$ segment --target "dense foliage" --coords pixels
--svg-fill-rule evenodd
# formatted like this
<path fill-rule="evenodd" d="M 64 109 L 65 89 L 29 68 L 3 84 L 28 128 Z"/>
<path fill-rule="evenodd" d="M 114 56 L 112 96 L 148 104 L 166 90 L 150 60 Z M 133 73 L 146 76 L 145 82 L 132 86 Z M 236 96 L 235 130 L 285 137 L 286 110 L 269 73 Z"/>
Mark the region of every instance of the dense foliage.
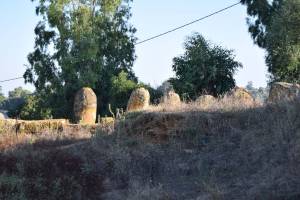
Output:
<path fill-rule="evenodd" d="M 35 12 L 43 18 L 38 24 L 35 29 L 36 38 L 34 51 L 28 55 L 28 60 L 30 65 L 24 75 L 26 81 L 35 85 L 38 96 L 44 99 L 42 107 L 51 110 L 52 117 L 71 117 L 74 98 L 74 94 L 82 87 L 91 87 L 95 92 L 98 98 L 98 104 L 99 112 L 105 112 L 107 106 L 113 99 L 111 90 L 113 86 L 113 77 L 118 76 L 122 71 L 128 74 L 128 79 L 134 82 L 138 82 L 132 70 L 132 66 L 135 59 L 135 54 L 134 43 L 136 39 L 133 35 L 136 31 L 128 22 L 131 15 L 130 12 L 129 0 L 111 0 L 86 1 L 64 0 L 40 0 Z"/>
<path fill-rule="evenodd" d="M 16 118 L 20 116 L 21 111 L 23 108 L 26 102 L 26 98 L 30 96 L 31 94 L 32 93 L 28 90 L 21 88 L 23 87 L 18 87 L 13 90 L 8 92 L 9 95 L 7 99 L 3 96 L 2 102 L 1 99 L 1 93 L 0 96 L 0 109 L 8 111 L 8 116 L 12 118 Z"/>
<path fill-rule="evenodd" d="M 122 71 L 118 76 L 113 76 L 111 82 L 112 82 L 112 86 L 110 94 L 111 98 L 111 102 L 110 102 L 112 106 L 114 111 L 115 111 L 116 108 L 126 108 L 127 104 L 127 101 L 130 97 L 131 92 L 139 86 L 140 85 L 133 81 L 128 79 L 128 74 Z"/>
<path fill-rule="evenodd" d="M 21 87 L 16 87 L 18 88 L 13 89 L 15 90 L 9 91 L 8 96 L 10 98 L 19 98 L 23 97 L 24 98 L 32 93 L 31 92 L 31 91 L 24 89 Z"/>
<path fill-rule="evenodd" d="M 41 97 L 36 94 L 28 96 L 25 98 L 25 102 L 22 107 L 19 115 L 21 119 L 26 120 L 33 120 L 44 119 L 48 119 L 52 118 L 51 109 L 47 108 L 45 108 L 42 106 L 46 103 L 43 102 Z"/>
<path fill-rule="evenodd" d="M 0 85 L 0 105 L 5 99 L 5 97 L 2 91 L 2 87 Z"/>
<path fill-rule="evenodd" d="M 235 61 L 235 57 L 233 54 L 232 50 L 228 50 L 218 46 L 211 45 L 204 37 L 197 33 L 187 39 L 184 45 L 185 49 L 184 55 L 174 58 L 173 70 L 175 71 L 177 77 L 170 80 L 176 91 L 181 95 L 188 95 L 189 98 L 194 99 L 202 94 L 209 94 L 215 96 L 221 95 L 235 87 L 235 81 L 233 77 L 236 70 L 242 66 L 239 62 Z"/>
<path fill-rule="evenodd" d="M 265 0 L 242 0 L 243 4 L 247 5 L 249 18 L 248 19 L 249 30 L 255 43 L 260 47 L 265 49 L 267 53 L 266 62 L 268 66 L 268 70 L 271 74 L 271 81 L 282 81 L 300 83 L 300 5 L 299 0 L 275 0 L 271 1 Z"/>

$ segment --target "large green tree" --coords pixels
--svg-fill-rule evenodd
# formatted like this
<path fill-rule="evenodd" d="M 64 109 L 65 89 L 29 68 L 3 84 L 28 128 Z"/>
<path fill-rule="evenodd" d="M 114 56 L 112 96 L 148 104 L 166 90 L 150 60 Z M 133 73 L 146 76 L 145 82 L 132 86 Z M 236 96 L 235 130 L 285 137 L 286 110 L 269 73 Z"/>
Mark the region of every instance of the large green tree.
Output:
<path fill-rule="evenodd" d="M 223 95 L 226 92 L 235 87 L 235 81 L 233 76 L 238 68 L 243 67 L 239 62 L 235 61 L 235 57 L 232 50 L 225 49 L 219 46 L 212 45 L 201 35 L 197 33 L 188 38 L 184 45 L 185 49 L 184 55 L 174 58 L 173 70 L 175 71 L 176 77 L 170 80 L 175 90 L 182 95 L 187 94 L 189 98 L 193 99 L 202 94 L 209 94 L 215 96 Z"/>
<path fill-rule="evenodd" d="M 243 4 L 247 5 L 247 11 L 249 16 L 248 20 L 249 30 L 254 41 L 258 46 L 265 49 L 267 53 L 266 57 L 266 61 L 271 77 L 271 81 L 283 81 L 300 83 L 300 7 L 300 0 L 275 0 L 271 1 L 267 0 L 242 0 Z"/>
<path fill-rule="evenodd" d="M 36 38 L 34 51 L 28 55 L 30 65 L 24 75 L 26 81 L 34 84 L 36 88 L 36 92 L 41 99 L 42 103 L 35 101 L 37 105 L 41 105 L 52 110 L 53 117 L 71 117 L 74 97 L 74 95 L 79 88 L 86 86 L 90 87 L 97 93 L 99 111 L 104 111 L 111 99 L 112 77 L 118 76 L 121 71 L 127 73 L 129 79 L 135 82 L 137 81 L 132 69 L 132 66 L 135 59 L 135 53 L 134 44 L 136 39 L 134 38 L 135 29 L 127 22 L 131 16 L 130 11 L 130 0 L 35 0 L 39 2 L 35 12 L 43 19 L 38 24 L 35 29 Z"/>

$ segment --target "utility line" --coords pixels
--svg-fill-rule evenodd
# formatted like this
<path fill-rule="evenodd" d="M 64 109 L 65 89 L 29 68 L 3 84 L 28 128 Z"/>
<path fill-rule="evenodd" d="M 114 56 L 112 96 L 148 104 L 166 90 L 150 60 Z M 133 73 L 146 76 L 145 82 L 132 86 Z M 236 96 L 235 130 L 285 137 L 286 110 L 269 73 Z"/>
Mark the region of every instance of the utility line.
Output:
<path fill-rule="evenodd" d="M 16 77 L 18 78 L 13 78 L 5 80 L 1 80 L 0 83 L 7 82 L 20 79 L 23 79 L 23 77 Z"/>
<path fill-rule="evenodd" d="M 208 18 L 213 16 L 230 9 L 240 4 L 241 2 L 240 0 L 239 2 L 231 5 L 222 9 L 212 13 L 208 15 L 195 20 L 180 26 L 165 32 L 149 38 L 136 43 L 135 45 L 139 45 L 150 41 L 168 34 L 178 30 L 186 27 L 193 24 Z M 23 79 L 23 77 L 16 77 L 18 78 L 13 78 L 5 80 L 1 80 L 0 83 L 7 82 L 20 79 Z"/>
<path fill-rule="evenodd" d="M 241 2 L 240 0 L 239 2 L 231 5 L 222 9 L 212 13 L 208 15 L 195 20 L 178 27 L 175 28 L 165 32 L 149 38 L 136 43 L 136 45 L 142 44 L 152 40 L 168 34 L 183 28 L 198 22 L 213 16 L 225 11 L 238 5 L 242 3 Z"/>

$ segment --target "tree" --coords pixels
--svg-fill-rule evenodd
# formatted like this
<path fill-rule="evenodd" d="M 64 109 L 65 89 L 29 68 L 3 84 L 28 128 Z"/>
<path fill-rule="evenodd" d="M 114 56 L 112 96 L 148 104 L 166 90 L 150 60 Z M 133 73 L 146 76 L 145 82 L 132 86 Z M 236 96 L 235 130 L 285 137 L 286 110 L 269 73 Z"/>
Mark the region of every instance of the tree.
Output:
<path fill-rule="evenodd" d="M 5 99 L 5 97 L 2 91 L 2 87 L 0 85 L 0 105 Z"/>
<path fill-rule="evenodd" d="M 28 90 L 22 88 L 22 87 L 18 87 L 16 88 L 12 91 L 9 91 L 9 93 L 8 97 L 11 98 L 24 98 L 32 93 Z"/>
<path fill-rule="evenodd" d="M 39 96 L 35 95 L 31 95 L 26 97 L 25 102 L 20 110 L 19 115 L 21 119 L 26 120 L 33 120 L 44 119 L 48 119 L 52 117 L 51 112 L 52 111 L 48 108 L 44 108 L 42 103 L 42 99 Z"/>
<path fill-rule="evenodd" d="M 246 86 L 246 88 L 245 86 L 246 90 L 251 91 L 255 89 L 253 85 L 253 82 L 251 81 L 249 81 Z"/>
<path fill-rule="evenodd" d="M 91 87 L 95 92 L 98 98 L 98 111 L 104 112 L 108 104 L 111 100 L 109 93 L 112 87 L 112 77 L 117 76 L 122 71 L 128 74 L 128 79 L 138 82 L 133 72 L 132 67 L 135 57 L 135 52 L 134 45 L 136 38 L 134 37 L 135 29 L 127 22 L 131 16 L 130 11 L 129 0 L 88 0 L 84 1 L 70 0 L 39 0 L 39 4 L 36 9 L 37 15 L 41 16 L 42 20 L 38 23 L 35 29 L 36 38 L 34 51 L 28 55 L 28 60 L 30 64 L 24 75 L 25 80 L 35 85 L 37 94 L 45 100 L 43 107 L 51 109 L 53 117 L 67 117 L 71 118 L 74 98 L 74 94 L 82 87 Z"/>
<path fill-rule="evenodd" d="M 1 104 L 1 109 L 6 110 L 8 111 L 8 115 L 10 118 L 14 118 L 19 117 L 19 115 L 25 103 L 25 98 L 21 98 L 23 97 L 19 98 L 6 98 Z"/>
<path fill-rule="evenodd" d="M 19 117 L 19 115 L 23 106 L 25 103 L 25 99 L 27 95 L 31 94 L 31 92 L 22 88 L 22 87 L 15 88 L 13 91 L 9 91 L 9 97 L 7 98 L 4 97 L 3 94 L 1 95 L 1 86 L 0 88 L 0 109 L 7 110 L 8 112 L 9 117 L 14 118 Z M 2 101 L 1 98 L 2 95 L 3 96 Z"/>
<path fill-rule="evenodd" d="M 239 62 L 235 61 L 235 57 L 232 50 L 228 50 L 221 47 L 212 45 L 202 36 L 198 33 L 196 33 L 188 38 L 184 44 L 185 50 L 184 55 L 173 58 L 173 69 L 176 73 L 176 77 L 170 80 L 176 91 L 181 95 L 187 94 L 192 100 L 203 94 L 209 94 L 215 96 L 221 95 L 235 87 L 235 81 L 233 77 L 236 70 L 242 66 Z"/>
<path fill-rule="evenodd" d="M 273 0 L 270 5 L 269 0 L 242 0 L 242 3 L 248 6 L 247 12 L 249 16 L 248 20 L 249 30 L 254 41 L 258 46 L 265 49 L 267 53 L 266 57 L 266 61 L 268 68 L 268 70 L 271 74 L 271 81 L 283 81 L 299 83 L 300 81 L 300 37 L 299 39 L 300 31 L 300 7 L 299 0 Z"/>
<path fill-rule="evenodd" d="M 127 106 L 127 102 L 133 90 L 140 86 L 139 85 L 139 84 L 129 79 L 128 78 L 128 74 L 122 71 L 118 76 L 116 76 L 112 77 L 112 85 L 110 93 L 111 99 L 111 104 L 113 109 L 119 108 L 123 108 L 125 110 Z"/>

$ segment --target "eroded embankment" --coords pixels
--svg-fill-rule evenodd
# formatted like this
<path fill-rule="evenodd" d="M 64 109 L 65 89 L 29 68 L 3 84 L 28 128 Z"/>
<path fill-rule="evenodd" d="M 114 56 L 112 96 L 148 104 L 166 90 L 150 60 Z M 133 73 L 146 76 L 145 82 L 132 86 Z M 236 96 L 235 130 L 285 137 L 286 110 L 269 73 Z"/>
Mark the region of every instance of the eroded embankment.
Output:
<path fill-rule="evenodd" d="M 47 151 L 42 151 L 38 148 L 33 148 L 31 143 L 0 154 L 0 199 L 70 199 L 231 199 L 299 199 L 300 195 L 300 102 L 295 102 L 284 105 L 270 106 L 230 112 L 157 112 L 133 113 L 117 125 L 113 135 L 97 134 L 82 145 L 72 145 L 65 148 L 51 148 Z"/>

